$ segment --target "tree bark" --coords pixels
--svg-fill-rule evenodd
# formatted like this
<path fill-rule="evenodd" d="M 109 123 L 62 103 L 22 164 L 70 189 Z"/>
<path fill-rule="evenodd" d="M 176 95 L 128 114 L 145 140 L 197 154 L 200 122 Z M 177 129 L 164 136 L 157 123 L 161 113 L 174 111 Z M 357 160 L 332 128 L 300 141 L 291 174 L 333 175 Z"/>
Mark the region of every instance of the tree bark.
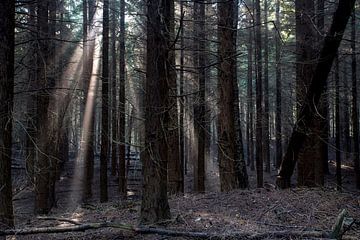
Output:
<path fill-rule="evenodd" d="M 355 184 L 357 189 L 360 189 L 360 160 L 359 156 L 360 152 L 359 139 L 359 125 L 358 108 L 357 85 L 357 70 L 356 47 L 356 19 L 355 10 L 353 10 L 351 21 L 351 47 L 352 65 L 351 63 L 352 69 L 352 115 L 354 146 L 354 150 L 353 157 L 355 176 Z"/>
<path fill-rule="evenodd" d="M 256 74 L 256 125 L 255 123 L 256 129 L 256 160 L 257 182 L 257 187 L 263 187 L 263 161 L 262 157 L 263 149 L 262 145 L 263 131 L 263 107 L 262 105 L 263 101 L 262 90 L 263 92 L 262 81 L 262 50 L 261 27 L 261 15 L 260 0 L 255 0 L 255 20 L 256 24 L 255 43 L 256 48 L 255 49 Z"/>
<path fill-rule="evenodd" d="M 12 202 L 11 158 L 12 152 L 12 117 L 14 98 L 14 50 L 15 10 L 15 0 L 5 0 L 0 2 L 0 84 L 0 133 L 0 196 L 0 230 L 14 227 L 13 207 Z"/>
<path fill-rule="evenodd" d="M 103 11 L 103 33 L 102 56 L 102 98 L 101 131 L 101 142 L 100 165 L 100 202 L 108 202 L 108 189 L 107 185 L 108 179 L 107 173 L 109 148 L 109 108 L 108 110 L 109 102 L 109 0 L 104 0 Z"/>
<path fill-rule="evenodd" d="M 283 153 L 282 146 L 282 86 L 281 51 L 281 37 L 280 8 L 280 0 L 276 0 L 276 27 L 275 32 L 276 36 L 275 38 L 276 44 L 275 42 L 276 51 L 275 55 L 276 61 L 276 114 L 275 118 L 276 126 L 275 134 L 276 142 L 276 167 L 279 168 L 280 166 Z"/>
<path fill-rule="evenodd" d="M 126 172 L 125 151 L 126 143 L 125 134 L 125 123 L 126 125 L 125 118 L 125 83 L 126 73 L 125 64 L 125 31 L 125 0 L 120 0 L 120 23 L 119 52 L 120 53 L 119 60 L 119 79 L 120 77 L 119 86 L 119 124 L 118 128 L 119 136 L 119 179 L 119 192 L 125 196 L 127 190 L 126 185 Z M 131 139 L 131 127 L 129 130 L 130 132 L 129 136 Z M 130 140 L 127 144 L 131 144 Z"/>
<path fill-rule="evenodd" d="M 141 157 L 143 161 L 143 189 L 141 211 L 140 219 L 142 223 L 153 223 L 170 218 L 170 210 L 167 195 L 167 178 L 168 150 L 167 133 L 169 121 L 168 103 L 169 93 L 168 77 L 171 64 L 169 61 L 170 33 L 167 28 L 169 24 L 171 13 L 172 0 L 153 0 L 148 3 L 147 16 L 147 45 L 146 86 L 145 115 L 145 148 Z"/>
<path fill-rule="evenodd" d="M 338 49 L 341 41 L 348 21 L 355 4 L 355 0 L 340 0 L 337 8 L 334 14 L 332 23 L 329 31 L 324 40 L 323 46 L 321 49 L 320 56 L 317 62 L 314 74 L 312 78 L 311 83 L 307 92 L 305 100 L 299 112 L 296 124 L 295 124 L 284 159 L 283 159 L 277 181 L 278 186 L 282 188 L 290 187 L 291 177 L 298 159 L 300 150 L 304 147 L 304 143 L 306 139 L 306 134 L 301 130 L 306 126 L 311 127 L 314 123 L 314 114 L 319 104 L 320 99 L 326 85 L 326 82 Z"/>

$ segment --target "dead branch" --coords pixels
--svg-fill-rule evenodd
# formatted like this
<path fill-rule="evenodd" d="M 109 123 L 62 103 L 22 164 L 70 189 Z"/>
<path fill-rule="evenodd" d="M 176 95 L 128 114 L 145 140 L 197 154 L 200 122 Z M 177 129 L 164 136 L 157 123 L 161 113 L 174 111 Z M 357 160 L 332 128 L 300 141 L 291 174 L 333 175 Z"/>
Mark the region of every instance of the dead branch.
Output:
<path fill-rule="evenodd" d="M 12 229 L 0 231 L 0 236 L 13 235 L 49 234 L 54 233 L 77 232 L 82 232 L 87 230 L 105 228 L 115 228 L 135 234 L 155 234 L 173 237 L 183 237 L 201 239 L 248 239 L 252 240 L 265 239 L 270 237 L 273 238 L 286 238 L 293 237 L 331 239 L 331 234 L 325 231 L 277 231 L 262 233 L 256 233 L 256 234 L 245 232 L 209 233 L 205 232 L 191 232 L 184 230 L 174 230 L 161 228 L 145 227 L 135 227 L 130 225 L 104 222 L 105 223 L 94 223 L 82 224 L 73 226 L 55 227 L 30 228 L 26 229 Z M 356 238 L 349 236 L 345 236 L 341 239 L 348 240 L 355 240 Z"/>

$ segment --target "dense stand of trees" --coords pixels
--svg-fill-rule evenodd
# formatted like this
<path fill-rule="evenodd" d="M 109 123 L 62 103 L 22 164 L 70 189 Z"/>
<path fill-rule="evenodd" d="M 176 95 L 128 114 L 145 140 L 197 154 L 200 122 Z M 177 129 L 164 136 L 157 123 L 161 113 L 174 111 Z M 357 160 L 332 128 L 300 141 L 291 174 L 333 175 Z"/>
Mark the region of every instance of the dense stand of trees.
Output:
<path fill-rule="evenodd" d="M 153 0 L 145 2 L 129 0 L 84 0 L 80 3 L 64 0 L 39 0 L 29 1 L 1 0 L 0 6 L 0 229 L 14 227 L 12 200 L 12 159 L 21 159 L 25 166 L 26 181 L 32 185 L 35 193 L 34 205 L 36 214 L 48 214 L 57 203 L 56 188 L 65 164 L 74 161 L 74 184 L 80 188 L 78 200 L 87 203 L 94 195 L 94 188 L 99 188 L 101 203 L 112 197 L 108 190 L 110 175 L 117 177 L 118 190 L 123 198 L 127 198 L 129 173 L 136 170 L 131 161 L 138 161 L 137 165 L 142 165 L 141 180 L 142 187 L 141 222 L 147 224 L 170 218 L 168 194 L 181 194 L 190 190 L 201 193 L 214 189 L 218 182 L 220 192 L 264 186 L 274 171 L 278 171 L 277 183 L 280 188 L 289 188 L 296 169 L 298 186 L 323 186 L 326 174 L 335 171 L 337 190 L 342 190 L 343 165 L 352 166 L 354 178 L 350 183 L 360 189 L 359 136 L 357 65 L 357 7 L 354 0 L 324 1 L 297 0 L 289 3 L 278 0 L 249 1 L 225 0 L 214 2 L 205 0 L 191 1 Z M 256 184 L 250 181 L 250 174 L 256 175 Z"/>

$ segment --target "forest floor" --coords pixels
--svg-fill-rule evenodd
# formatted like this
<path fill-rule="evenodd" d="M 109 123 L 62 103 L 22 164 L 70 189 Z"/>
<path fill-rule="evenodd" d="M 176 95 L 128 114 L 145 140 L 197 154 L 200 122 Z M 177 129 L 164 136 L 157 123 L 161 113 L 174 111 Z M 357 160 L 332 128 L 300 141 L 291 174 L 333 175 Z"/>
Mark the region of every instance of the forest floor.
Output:
<path fill-rule="evenodd" d="M 334 180 L 334 175 L 327 176 L 327 187 L 310 189 L 295 188 L 288 190 L 278 190 L 271 184 L 274 180 L 274 176 L 266 174 L 265 178 L 267 182 L 264 189 L 238 190 L 227 193 L 221 193 L 216 191 L 203 194 L 187 193 L 181 196 L 170 196 L 169 200 L 172 216 L 171 220 L 161 223 L 161 228 L 181 230 L 187 232 L 193 231 L 210 233 L 222 236 L 235 232 L 264 233 L 278 231 L 330 231 L 338 215 L 343 209 L 347 210 L 349 219 L 360 220 L 360 193 L 348 188 L 341 192 L 336 191 L 333 184 Z M 71 219 L 80 223 L 97 223 L 101 222 L 122 223 L 137 226 L 139 217 L 141 200 L 139 196 L 134 196 L 126 200 L 120 200 L 116 186 L 115 177 L 109 177 L 109 203 L 99 203 L 98 192 L 94 190 L 94 200 L 87 204 L 77 204 L 69 191 L 78 192 L 78 189 L 68 190 L 71 183 L 71 168 L 70 164 L 62 177 L 57 189 L 57 207 L 53 209 L 48 217 Z M 94 230 L 56 234 L 42 234 L 23 236 L 16 236 L 16 239 L 149 239 L 174 239 L 166 236 L 134 234 L 134 232 L 129 232 L 114 228 L 102 228 Z M 46 220 L 38 218 L 33 213 L 33 196 L 30 188 L 22 191 L 14 197 L 16 224 L 17 229 L 40 227 L 62 227 L 71 226 L 72 224 L 57 220 Z M 345 233 L 355 239 L 360 239 L 360 226 L 355 224 Z M 344 168 L 344 184 L 351 186 L 350 181 L 352 177 L 350 169 Z M 255 173 L 249 171 L 250 178 L 252 186 L 255 186 Z M 98 181 L 94 181 L 94 189 L 98 188 Z M 270 235 L 265 239 L 277 239 Z M 285 239 L 304 239 L 302 238 L 281 238 Z M 217 177 L 214 172 L 213 180 Z M 96 174 L 94 180 L 99 179 Z M 179 237 L 175 239 L 189 239 Z"/>

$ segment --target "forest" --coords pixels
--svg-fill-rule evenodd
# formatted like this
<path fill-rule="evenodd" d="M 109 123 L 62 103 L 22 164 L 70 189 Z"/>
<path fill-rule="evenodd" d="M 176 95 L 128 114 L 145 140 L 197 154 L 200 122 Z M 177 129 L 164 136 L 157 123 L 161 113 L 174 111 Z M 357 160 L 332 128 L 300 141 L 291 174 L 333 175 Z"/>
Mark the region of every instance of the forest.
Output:
<path fill-rule="evenodd" d="M 360 239 L 360 187 L 359 96 L 360 2 L 355 0 L 63 0 L 0 0 L 0 240 L 27 239 L 349 239 Z"/>

